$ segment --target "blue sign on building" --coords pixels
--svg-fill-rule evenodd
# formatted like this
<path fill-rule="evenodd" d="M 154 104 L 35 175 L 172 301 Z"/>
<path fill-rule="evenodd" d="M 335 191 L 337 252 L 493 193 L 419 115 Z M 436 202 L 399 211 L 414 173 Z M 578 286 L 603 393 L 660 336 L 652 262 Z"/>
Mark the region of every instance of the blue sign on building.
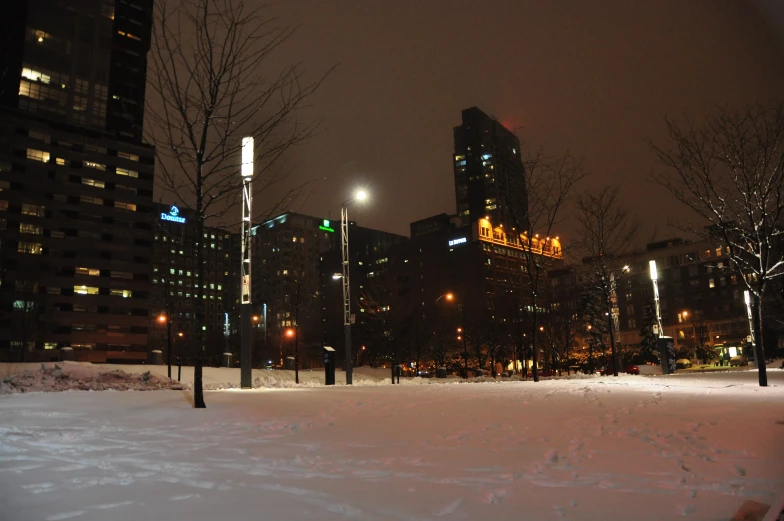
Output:
<path fill-rule="evenodd" d="M 177 223 L 184 224 L 187 220 L 183 217 L 179 217 L 179 207 L 172 205 L 168 214 L 162 212 L 160 216 L 161 220 L 164 220 Z"/>

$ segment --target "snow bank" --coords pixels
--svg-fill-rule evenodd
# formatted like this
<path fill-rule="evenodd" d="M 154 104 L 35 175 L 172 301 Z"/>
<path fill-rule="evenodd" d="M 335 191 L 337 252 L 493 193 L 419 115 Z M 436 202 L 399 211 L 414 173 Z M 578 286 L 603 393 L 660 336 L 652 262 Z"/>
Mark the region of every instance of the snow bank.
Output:
<path fill-rule="evenodd" d="M 40 368 L 33 370 L 26 369 L 6 376 L 0 380 L 0 394 L 7 394 L 33 392 L 52 392 L 78 390 L 92 391 L 107 390 L 158 390 L 183 388 L 175 382 L 147 372 L 140 374 L 130 374 L 118 369 L 107 369 L 100 367 L 68 362 L 51 364 L 41 364 Z"/>

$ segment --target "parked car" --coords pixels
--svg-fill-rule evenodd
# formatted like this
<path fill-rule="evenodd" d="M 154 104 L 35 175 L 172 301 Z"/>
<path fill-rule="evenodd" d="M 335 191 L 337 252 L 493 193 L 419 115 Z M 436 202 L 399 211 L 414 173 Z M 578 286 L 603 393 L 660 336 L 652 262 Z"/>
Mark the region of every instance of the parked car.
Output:
<path fill-rule="evenodd" d="M 679 359 L 677 360 L 676 361 L 676 369 L 687 369 L 689 368 L 693 365 L 690 359 Z"/>
<path fill-rule="evenodd" d="M 634 365 L 629 365 L 624 368 L 624 372 L 634 375 L 638 375 L 640 374 L 638 366 Z"/>
<path fill-rule="evenodd" d="M 730 366 L 744 366 L 748 365 L 748 360 L 745 356 L 739 355 L 730 358 Z"/>

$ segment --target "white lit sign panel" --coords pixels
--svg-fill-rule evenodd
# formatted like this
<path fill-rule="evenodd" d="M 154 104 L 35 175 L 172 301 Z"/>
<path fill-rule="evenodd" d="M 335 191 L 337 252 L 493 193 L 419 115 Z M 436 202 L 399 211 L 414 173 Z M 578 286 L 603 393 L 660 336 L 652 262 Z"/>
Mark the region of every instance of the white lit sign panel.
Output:
<path fill-rule="evenodd" d="M 242 140 L 242 154 L 241 177 L 252 177 L 254 168 L 254 141 L 253 137 L 244 137 Z"/>
<path fill-rule="evenodd" d="M 162 212 L 160 215 L 161 220 L 162 220 L 184 224 L 187 220 L 183 217 L 179 217 L 179 210 L 177 206 L 172 206 L 168 214 Z"/>
<path fill-rule="evenodd" d="M 449 241 L 449 247 L 461 244 L 467 243 L 467 238 L 465 237 L 462 237 L 450 240 Z"/>

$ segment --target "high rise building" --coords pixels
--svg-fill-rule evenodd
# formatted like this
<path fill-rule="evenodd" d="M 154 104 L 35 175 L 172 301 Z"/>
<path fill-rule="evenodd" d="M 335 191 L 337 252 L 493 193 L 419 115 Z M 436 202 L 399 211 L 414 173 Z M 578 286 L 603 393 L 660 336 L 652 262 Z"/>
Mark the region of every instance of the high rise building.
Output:
<path fill-rule="evenodd" d="M 465 225 L 486 217 L 495 224 L 505 224 L 509 227 L 514 225 L 509 218 L 507 201 L 509 195 L 516 196 L 515 207 L 523 220 L 527 205 L 527 198 L 524 167 L 522 163 L 519 140 L 512 132 L 476 107 L 472 107 L 462 111 L 462 125 L 454 128 L 454 148 L 453 161 L 457 212 Z"/>
<path fill-rule="evenodd" d="M 142 142 L 146 56 L 150 43 L 152 0 L 21 0 L 0 5 L 0 28 L 3 44 L 0 53 L 0 354 L 11 359 L 56 357 L 56 349 L 68 346 L 75 348 L 79 360 L 143 359 L 147 356 L 153 248 L 153 219 L 152 204 L 154 149 Z"/>
<path fill-rule="evenodd" d="M 281 364 L 286 357 L 293 356 L 293 338 L 285 336 L 288 329 L 298 325 L 300 359 L 307 365 L 309 353 L 321 344 L 321 315 L 319 265 L 322 254 L 335 247 L 340 241 L 334 237 L 339 233 L 339 222 L 296 213 L 285 213 L 268 220 L 253 228 L 252 259 L 252 298 L 254 315 L 259 317 L 258 321 L 262 331 L 254 336 L 254 359 L 275 365 Z"/>
<path fill-rule="evenodd" d="M 238 235 L 217 227 L 205 227 L 202 238 L 198 237 L 197 221 L 192 209 L 156 204 L 153 267 L 149 341 L 152 348 L 162 350 L 165 356 L 168 340 L 172 342 L 173 356 L 192 357 L 197 336 L 196 307 L 198 289 L 196 248 L 200 241 L 204 243 L 204 274 L 203 309 L 204 315 L 203 332 L 207 363 L 218 364 L 224 351 L 239 354 L 234 332 L 237 328 L 238 308 L 233 289 L 239 287 L 239 280 L 233 267 L 240 265 L 239 250 L 232 247 Z M 167 324 L 157 318 L 171 315 L 171 339 L 167 338 Z"/>

